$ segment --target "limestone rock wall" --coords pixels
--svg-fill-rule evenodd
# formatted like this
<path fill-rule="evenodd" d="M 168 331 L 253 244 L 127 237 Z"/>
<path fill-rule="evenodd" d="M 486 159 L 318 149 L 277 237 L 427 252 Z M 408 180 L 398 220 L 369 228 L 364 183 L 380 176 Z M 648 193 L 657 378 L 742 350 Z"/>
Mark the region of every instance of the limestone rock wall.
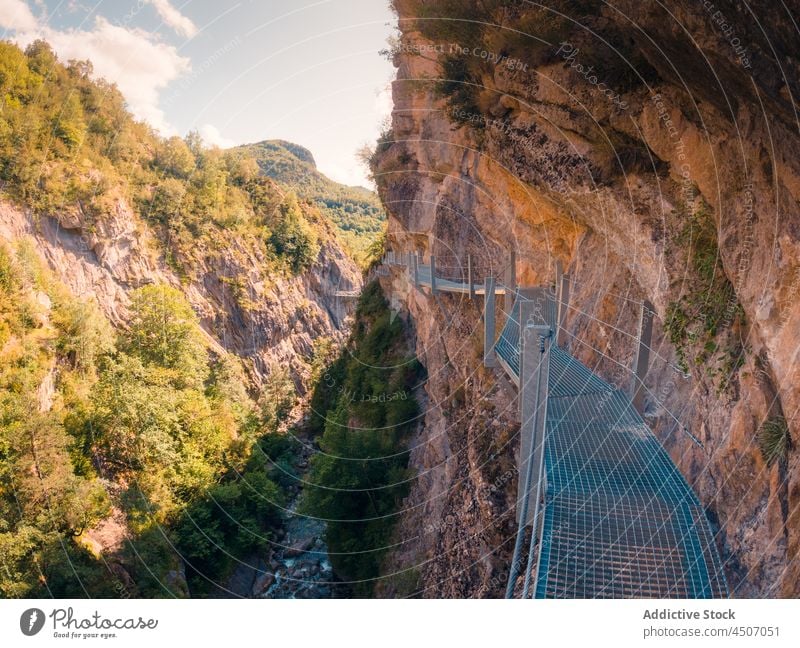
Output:
<path fill-rule="evenodd" d="M 264 250 L 253 241 L 237 237 L 234 233 L 220 233 L 213 249 L 194 249 L 191 258 L 183 261 L 192 269 L 190 278 L 182 278 L 166 263 L 154 233 L 132 212 L 124 201 L 119 201 L 114 211 L 89 228 L 77 212 L 38 217 L 7 202 L 0 202 L 0 238 L 12 244 L 27 238 L 58 277 L 76 297 L 95 299 L 114 326 L 125 326 L 130 292 L 148 283 L 166 283 L 182 289 L 200 318 L 211 348 L 232 353 L 244 358 L 254 385 L 260 384 L 275 364 L 290 368 L 297 386 L 304 390 L 314 340 L 322 335 L 341 341 L 347 333 L 347 319 L 353 308 L 353 301 L 336 296 L 336 292 L 358 290 L 362 284 L 361 271 L 338 244 L 332 232 L 322 242 L 322 248 L 314 265 L 301 276 L 290 278 L 270 276 L 265 272 Z"/>
<path fill-rule="evenodd" d="M 396 48 L 393 126 L 376 153 L 375 170 L 380 192 L 390 214 L 390 239 L 395 250 L 432 253 L 451 262 L 472 254 L 481 270 L 500 276 L 510 248 L 516 251 L 519 283 L 531 285 L 552 281 L 556 261 L 562 262 L 574 281 L 568 323 L 571 352 L 620 387 L 629 383 L 640 300 L 655 304 L 656 318 L 645 416 L 707 508 L 735 596 L 798 596 L 800 590 L 800 454 L 791 447 L 785 460 L 767 466 L 758 447 L 758 429 L 769 418 L 785 417 L 794 449 L 800 444 L 800 167 L 797 110 L 799 67 L 796 29 L 785 7 L 766 2 L 717 4 L 711 11 L 700 2 L 546 2 L 547 13 L 503 1 L 481 36 L 455 44 L 452 30 L 436 35 L 419 20 L 468 19 L 477 4 L 396 0 L 401 38 Z M 480 369 L 480 302 L 421 293 L 398 272 L 391 280 L 418 332 L 420 357 L 429 371 L 427 414 L 411 461 L 420 474 L 398 537 L 407 540 L 388 562 L 391 570 L 416 565 L 422 591 L 429 596 L 499 596 L 513 541 L 508 516 L 516 442 L 514 393 L 501 375 Z M 706 330 L 691 323 L 681 340 L 673 310 L 687 294 L 701 316 L 722 293 L 727 303 L 713 306 L 721 316 Z M 694 213 L 709 218 L 714 268 L 703 268 L 703 242 L 688 224 Z M 441 83 L 463 64 L 470 70 L 468 100 Z M 526 44 L 519 31 L 538 37 Z M 703 272 L 715 278 L 704 285 Z"/>

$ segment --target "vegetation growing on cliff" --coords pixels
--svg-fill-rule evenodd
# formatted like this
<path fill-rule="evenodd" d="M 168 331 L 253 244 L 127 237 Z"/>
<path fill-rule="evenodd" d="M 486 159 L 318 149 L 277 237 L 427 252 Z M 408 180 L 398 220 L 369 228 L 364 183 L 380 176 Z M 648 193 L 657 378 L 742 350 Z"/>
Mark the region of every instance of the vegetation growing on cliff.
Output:
<path fill-rule="evenodd" d="M 364 263 L 369 256 L 369 246 L 378 238 L 385 228 L 386 216 L 380 201 L 375 193 L 362 187 L 345 186 L 332 181 L 317 170 L 313 157 L 307 150 L 291 143 L 275 140 L 244 146 L 236 149 L 257 162 L 262 173 L 282 186 L 295 190 L 301 198 L 313 202 L 320 210 L 322 214 L 336 224 L 340 236 L 358 261 Z"/>
<path fill-rule="evenodd" d="M 618 93 L 624 93 L 657 79 L 657 75 L 627 30 L 618 28 L 601 16 L 602 5 L 590 0 L 552 0 L 545 4 L 508 0 L 442 0 L 438 2 L 417 2 L 412 9 L 404 6 L 404 12 L 413 12 L 416 27 L 423 36 L 437 45 L 437 55 L 443 71 L 432 89 L 447 101 L 449 118 L 454 124 L 482 131 L 489 120 L 496 121 L 496 114 L 487 110 L 499 100 L 487 79 L 495 78 L 499 69 L 510 75 L 525 74 L 535 84 L 533 69 L 539 66 L 561 62 L 583 70 L 602 71 L 603 86 Z M 594 29 L 603 30 L 605 39 L 591 37 Z M 400 51 L 398 42 L 390 55 Z M 530 96 L 519 96 L 522 101 L 530 101 Z"/>
<path fill-rule="evenodd" d="M 65 324 L 73 320 L 67 310 L 80 308 L 92 314 L 89 304 L 70 304 L 65 293 L 54 290 L 47 292 L 43 271 L 31 262 L 30 250 L 24 247 L 16 251 L 0 245 L 0 596 L 11 597 L 57 594 L 59 584 L 68 572 L 67 566 L 72 561 L 77 576 L 96 587 L 99 595 L 108 592 L 101 577 L 91 570 L 93 557 L 74 540 L 110 511 L 110 502 L 103 485 L 89 462 L 75 461 L 74 446 L 63 415 L 46 407 L 57 396 L 49 390 L 56 361 L 53 348 L 63 348 L 61 360 L 69 367 L 86 367 L 86 358 L 70 357 L 75 330 Z M 106 331 L 90 326 L 80 336 L 85 342 L 107 348 Z M 68 381 L 63 399 L 74 398 Z M 51 307 L 54 317 L 49 319 Z"/>
<path fill-rule="evenodd" d="M 82 229 L 91 233 L 122 199 L 157 229 L 168 259 L 178 270 L 187 271 L 186 260 L 198 246 L 212 248 L 220 243 L 214 233 L 229 232 L 262 247 L 270 271 L 302 272 L 312 260 L 320 233 L 325 230 L 319 210 L 294 198 L 291 186 L 281 187 L 260 172 L 256 159 L 239 150 L 224 151 L 205 147 L 199 136 L 161 138 L 146 124 L 133 120 L 117 87 L 93 79 L 91 63 L 79 60 L 61 64 L 45 41 L 35 41 L 24 52 L 9 42 L 0 42 L 0 177 L 3 193 L 40 214 L 73 214 Z"/>
<path fill-rule="evenodd" d="M 790 447 L 791 442 L 788 425 L 786 419 L 780 416 L 776 416 L 770 418 L 763 422 L 759 429 L 758 436 L 758 443 L 760 451 L 765 462 L 770 465 L 776 462 L 783 462 L 786 460 Z"/>
<path fill-rule="evenodd" d="M 210 359 L 194 313 L 180 292 L 167 286 L 146 286 L 133 294 L 130 328 L 117 337 L 93 303 L 74 300 L 38 261 L 31 247 L 22 242 L 16 250 L 0 245 L 0 594 L 4 596 L 159 596 L 184 593 L 168 576 L 185 561 L 191 591 L 202 591 L 207 581 L 224 576 L 234 557 L 265 544 L 280 521 L 279 508 L 284 500 L 283 488 L 273 481 L 273 460 L 291 464 L 291 459 L 271 442 L 286 408 L 265 413 L 244 390 L 245 380 L 237 360 L 230 356 Z M 100 558 L 94 529 L 115 507 L 126 522 L 115 531 L 120 548 Z M 108 560 L 123 564 L 124 580 L 109 571 Z M 292 397 L 283 386 L 269 393 Z"/>
<path fill-rule="evenodd" d="M 692 362 L 696 366 L 705 366 L 707 372 L 721 390 L 727 386 L 729 379 L 743 360 L 742 344 L 732 331 L 742 322 L 744 315 L 733 286 L 724 271 L 717 241 L 716 223 L 707 205 L 701 204 L 696 210 L 680 212 L 683 219 L 682 227 L 674 241 L 675 249 L 687 259 L 686 273 L 680 277 L 682 288 L 680 298 L 668 305 L 665 326 L 666 333 L 677 351 L 679 364 L 685 372 L 690 368 L 689 354 L 693 354 Z"/>
<path fill-rule="evenodd" d="M 334 569 L 358 596 L 369 596 L 380 571 L 381 562 L 390 544 L 400 502 L 407 493 L 409 480 L 407 439 L 416 422 L 418 407 L 412 391 L 419 377 L 421 365 L 410 356 L 402 319 L 392 316 L 379 284 L 375 281 L 365 289 L 358 306 L 354 330 L 345 350 L 322 375 L 312 401 L 312 429 L 319 433 L 321 452 L 313 457 L 303 508 L 310 515 L 329 520 L 326 537 Z"/>

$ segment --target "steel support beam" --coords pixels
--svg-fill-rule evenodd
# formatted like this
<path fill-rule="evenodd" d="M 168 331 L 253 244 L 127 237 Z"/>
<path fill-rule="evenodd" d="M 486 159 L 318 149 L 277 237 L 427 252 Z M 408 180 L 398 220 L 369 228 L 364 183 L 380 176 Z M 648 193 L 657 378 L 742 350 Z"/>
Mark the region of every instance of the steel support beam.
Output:
<path fill-rule="evenodd" d="M 652 303 L 645 299 L 641 306 L 638 343 L 633 369 L 633 378 L 631 386 L 631 394 L 632 402 L 637 411 L 643 413 L 644 399 L 646 391 L 644 383 L 649 367 L 649 358 L 652 336 L 652 329 L 654 310 Z"/>
<path fill-rule="evenodd" d="M 485 277 L 484 312 L 484 367 L 493 367 L 497 366 L 495 347 L 495 279 L 492 277 Z"/>
<path fill-rule="evenodd" d="M 509 266 L 506 268 L 505 281 L 504 308 L 507 313 L 510 313 L 513 307 L 517 285 L 516 280 L 516 254 L 514 248 L 510 252 Z"/>
<path fill-rule="evenodd" d="M 560 282 L 556 285 L 557 302 L 556 343 L 560 348 L 565 345 L 567 336 L 565 327 L 570 297 L 570 284 L 569 275 L 561 273 Z"/>
<path fill-rule="evenodd" d="M 521 306 L 521 325 L 520 380 L 519 399 L 521 412 L 520 451 L 518 466 L 520 476 L 530 475 L 530 479 L 520 479 L 518 485 L 517 512 L 517 522 L 525 514 L 525 526 L 533 524 L 533 515 L 538 488 L 542 475 L 542 465 L 549 370 L 549 360 L 550 330 L 548 326 L 531 324 L 534 316 L 534 301 L 522 301 Z"/>
<path fill-rule="evenodd" d="M 475 297 L 474 281 L 472 263 L 472 256 L 467 254 L 467 282 L 469 287 L 468 290 L 469 298 L 472 299 Z"/>
<path fill-rule="evenodd" d="M 532 526 L 524 583 L 523 596 L 527 595 L 530 585 L 533 561 L 534 539 L 538 534 L 540 499 L 543 494 L 544 466 L 544 440 L 549 372 L 549 351 L 551 331 L 549 326 L 532 324 L 537 320 L 535 301 L 521 301 L 520 316 L 520 387 L 519 394 L 523 411 L 520 439 L 520 458 L 518 464 L 518 490 L 516 517 L 518 525 L 510 572 L 505 596 L 512 599 L 522 562 L 522 548 L 526 526 Z"/>

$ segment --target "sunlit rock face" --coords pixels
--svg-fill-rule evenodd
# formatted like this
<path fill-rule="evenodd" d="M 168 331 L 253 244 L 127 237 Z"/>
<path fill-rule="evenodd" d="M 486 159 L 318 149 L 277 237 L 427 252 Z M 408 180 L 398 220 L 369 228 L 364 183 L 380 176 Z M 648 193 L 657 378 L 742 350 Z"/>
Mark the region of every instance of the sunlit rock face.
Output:
<path fill-rule="evenodd" d="M 305 387 L 314 340 L 323 336 L 342 341 L 347 333 L 346 321 L 354 302 L 337 296 L 337 292 L 361 288 L 361 272 L 350 256 L 340 247 L 332 231 L 323 240 L 317 260 L 309 270 L 294 278 L 267 274 L 265 250 L 258 240 L 240 237 L 234 232 L 220 232 L 215 245 L 195 246 L 190 261 L 191 277 L 181 277 L 165 262 L 155 233 L 132 211 L 124 200 L 119 200 L 112 211 L 90 226 L 76 209 L 51 216 L 35 216 L 8 203 L 0 202 L 0 239 L 12 243 L 26 238 L 75 297 L 94 299 L 114 326 L 124 327 L 127 319 L 130 292 L 146 284 L 165 283 L 182 288 L 199 317 L 212 351 L 226 351 L 243 357 L 254 387 L 260 384 L 276 364 L 289 368 L 301 392 Z"/>
<path fill-rule="evenodd" d="M 788 13 L 772 2 L 707 8 L 710 3 L 550 2 L 547 10 L 510 2 L 493 3 L 485 16 L 475 3 L 396 0 L 401 38 L 396 47 L 393 128 L 378 149 L 374 169 L 382 198 L 390 212 L 390 240 L 397 251 L 433 253 L 442 266 L 458 266 L 469 253 L 478 272 L 501 276 L 512 249 L 521 286 L 551 282 L 559 260 L 573 280 L 567 325 L 571 352 L 617 386 L 628 387 L 641 301 L 650 300 L 656 312 L 645 416 L 709 511 L 734 596 L 797 596 L 800 590 L 800 426 L 800 168 L 797 112 L 798 78 L 797 34 Z M 403 298 L 418 335 L 419 353 L 429 372 L 427 413 L 412 460 L 421 476 L 410 498 L 399 535 L 413 538 L 391 557 L 388 568 L 417 566 L 422 591 L 428 596 L 495 596 L 502 593 L 511 548 L 514 454 L 517 450 L 514 391 L 500 374 L 480 369 L 482 303 L 444 295 L 434 299 L 409 285 L 406 276 L 395 272 L 391 288 Z M 758 442 L 764 421 L 787 421 L 789 452 L 768 466 Z"/>

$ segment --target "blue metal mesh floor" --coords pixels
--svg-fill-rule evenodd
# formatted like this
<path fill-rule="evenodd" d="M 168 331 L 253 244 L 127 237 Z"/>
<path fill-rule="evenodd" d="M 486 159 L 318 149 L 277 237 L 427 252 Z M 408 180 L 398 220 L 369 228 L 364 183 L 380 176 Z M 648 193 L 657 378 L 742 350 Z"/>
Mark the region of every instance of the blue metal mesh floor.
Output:
<path fill-rule="evenodd" d="M 701 505 L 659 442 L 626 397 L 560 348 L 552 346 L 550 356 L 550 379 L 545 436 L 546 480 L 544 522 L 535 596 L 539 598 L 696 598 L 727 597 L 727 589 L 716 547 Z"/>
<path fill-rule="evenodd" d="M 726 581 L 710 527 L 698 499 L 626 395 L 614 388 L 554 343 L 550 346 L 547 412 L 545 430 L 545 502 L 534 595 L 538 598 L 712 598 L 728 596 Z M 494 349 L 512 378 L 519 384 L 520 358 L 520 299 L 533 297 L 540 302 L 545 289 L 532 289 L 517 299 Z M 537 316 L 554 329 L 556 318 L 554 301 L 546 297 Z M 436 279 L 444 291 L 467 292 L 467 284 Z M 419 283 L 431 285 L 430 267 L 419 265 Z"/>
<path fill-rule="evenodd" d="M 699 501 L 627 396 L 604 381 L 561 348 L 551 344 L 545 440 L 545 507 L 535 589 L 536 598 L 712 598 L 728 596 L 726 582 L 710 528 Z M 519 306 L 517 302 L 496 345 L 496 352 L 519 380 Z"/>

